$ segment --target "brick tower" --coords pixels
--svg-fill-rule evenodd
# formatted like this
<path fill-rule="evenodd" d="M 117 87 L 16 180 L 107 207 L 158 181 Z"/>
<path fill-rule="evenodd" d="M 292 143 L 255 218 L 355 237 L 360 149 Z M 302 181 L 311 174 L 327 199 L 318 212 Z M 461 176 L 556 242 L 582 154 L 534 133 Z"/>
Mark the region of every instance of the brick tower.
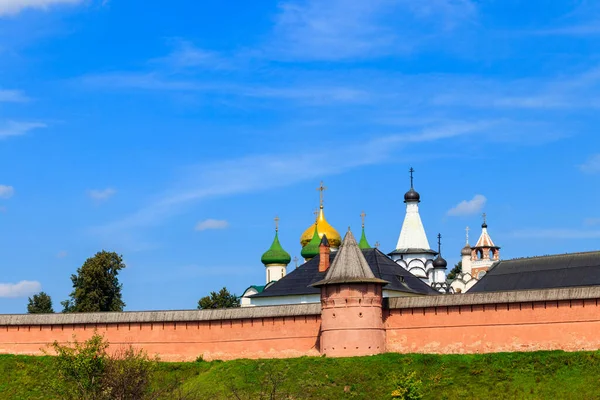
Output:
<path fill-rule="evenodd" d="M 375 277 L 353 235 L 349 230 L 344 239 L 338 253 L 330 267 L 326 269 L 327 273 L 324 279 L 312 285 L 321 289 L 321 325 L 320 350 L 322 354 L 335 357 L 369 355 L 385 352 L 385 333 L 382 314 L 382 287 L 389 282 Z"/>

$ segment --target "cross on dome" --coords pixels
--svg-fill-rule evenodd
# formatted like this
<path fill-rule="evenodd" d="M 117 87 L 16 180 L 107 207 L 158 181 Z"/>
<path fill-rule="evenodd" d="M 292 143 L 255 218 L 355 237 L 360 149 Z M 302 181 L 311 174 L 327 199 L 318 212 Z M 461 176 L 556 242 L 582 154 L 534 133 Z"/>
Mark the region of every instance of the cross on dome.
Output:
<path fill-rule="evenodd" d="M 321 180 L 320 185 L 317 189 L 320 193 L 320 207 L 323 208 L 324 196 L 324 191 L 327 190 L 327 187 L 325 187 L 323 181 L 322 182 Z"/>
<path fill-rule="evenodd" d="M 276 217 L 274 218 L 276 231 L 278 231 L 278 227 L 280 219 L 278 216 L 274 216 Z"/>
<path fill-rule="evenodd" d="M 362 213 L 360 215 L 362 223 L 362 227 L 364 228 L 365 224 L 365 220 L 366 214 L 363 210 Z"/>
<path fill-rule="evenodd" d="M 414 188 L 413 181 L 413 174 L 415 171 L 413 167 L 411 167 L 409 171 L 410 172 L 411 188 L 412 189 Z"/>

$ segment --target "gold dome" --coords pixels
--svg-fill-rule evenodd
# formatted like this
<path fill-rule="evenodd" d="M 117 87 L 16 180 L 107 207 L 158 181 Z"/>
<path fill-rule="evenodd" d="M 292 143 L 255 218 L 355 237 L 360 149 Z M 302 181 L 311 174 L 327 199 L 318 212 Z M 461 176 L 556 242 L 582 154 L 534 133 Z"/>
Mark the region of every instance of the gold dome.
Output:
<path fill-rule="evenodd" d="M 317 220 L 317 230 L 320 238 L 322 238 L 324 234 L 326 235 L 329 243 L 332 248 L 338 248 L 340 245 L 342 240 L 340 235 L 326 220 L 324 215 L 323 206 L 321 206 L 319 214 Z M 314 233 L 314 224 L 310 224 L 312 225 L 301 235 L 300 242 L 303 248 L 312 238 Z"/>

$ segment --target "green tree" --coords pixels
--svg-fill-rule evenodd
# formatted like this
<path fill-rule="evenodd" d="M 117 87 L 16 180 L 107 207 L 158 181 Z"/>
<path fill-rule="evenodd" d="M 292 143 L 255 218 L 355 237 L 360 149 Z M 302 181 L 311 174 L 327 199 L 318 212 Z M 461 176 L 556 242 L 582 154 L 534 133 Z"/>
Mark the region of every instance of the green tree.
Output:
<path fill-rule="evenodd" d="M 122 284 L 119 283 L 118 276 L 119 271 L 126 267 L 121 256 L 113 252 L 103 251 L 97 253 L 94 257 L 88 258 L 82 266 L 77 271 L 77 275 L 72 275 L 73 290 L 70 295 L 70 299 L 60 303 L 64 306 L 63 312 L 89 312 L 122 311 L 125 306 L 121 295 Z"/>
<path fill-rule="evenodd" d="M 459 261 L 450 272 L 447 276 L 448 281 L 449 280 L 451 280 L 455 279 L 458 274 L 462 272 L 462 261 Z"/>
<path fill-rule="evenodd" d="M 224 286 L 218 293 L 213 291 L 207 296 L 201 298 L 198 303 L 198 309 L 210 309 L 225 308 L 240 307 L 240 302 L 239 297 L 234 294 L 231 294 Z"/>
<path fill-rule="evenodd" d="M 28 298 L 27 313 L 54 313 L 52 305 L 52 301 L 50 296 L 44 292 L 39 293 L 34 295 Z"/>

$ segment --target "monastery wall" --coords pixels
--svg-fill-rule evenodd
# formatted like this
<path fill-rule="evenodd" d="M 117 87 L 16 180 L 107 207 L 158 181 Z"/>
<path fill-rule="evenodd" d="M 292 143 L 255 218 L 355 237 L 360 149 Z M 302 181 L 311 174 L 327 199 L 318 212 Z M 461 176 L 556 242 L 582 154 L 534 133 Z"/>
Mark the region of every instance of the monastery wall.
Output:
<path fill-rule="evenodd" d="M 65 314 L 27 315 L 0 315 L 0 353 L 42 355 L 42 349 L 55 341 L 62 343 L 73 340 L 74 334 L 79 342 L 88 339 L 95 331 L 104 335 L 114 349 L 122 345 L 132 344 L 137 347 L 142 347 L 151 355 L 158 354 L 163 361 L 194 361 L 199 355 L 208 360 L 218 359 L 225 360 L 240 358 L 280 358 L 319 355 L 318 337 L 321 323 L 319 303 L 287 306 L 240 308 L 236 309 L 144 312 Z"/>
<path fill-rule="evenodd" d="M 217 310 L 31 315 L 0 315 L 0 353 L 40 355 L 45 347 L 55 341 L 63 343 L 71 341 L 74 335 L 81 341 L 87 339 L 96 331 L 104 335 L 113 347 L 131 344 L 143 348 L 151 355 L 158 354 L 163 361 L 191 361 L 200 356 L 207 360 L 245 358 L 281 358 L 319 355 L 322 319 L 329 318 L 327 313 L 321 314 L 321 305 L 316 303 Z M 386 351 L 404 353 L 472 353 L 547 350 L 600 350 L 600 286 L 556 289 L 416 297 L 389 298 L 384 300 L 383 321 Z M 336 323 L 347 329 L 352 320 L 364 316 L 353 312 L 337 312 L 334 320 L 322 322 L 334 331 Z M 344 340 L 351 342 L 352 337 L 342 335 L 334 339 L 344 348 Z"/>
<path fill-rule="evenodd" d="M 389 307 L 384 314 L 386 333 L 386 348 L 387 352 L 412 353 L 474 353 L 549 350 L 560 350 L 571 351 L 600 349 L 600 287 L 582 287 L 555 289 L 418 297 L 389 299 Z"/>

